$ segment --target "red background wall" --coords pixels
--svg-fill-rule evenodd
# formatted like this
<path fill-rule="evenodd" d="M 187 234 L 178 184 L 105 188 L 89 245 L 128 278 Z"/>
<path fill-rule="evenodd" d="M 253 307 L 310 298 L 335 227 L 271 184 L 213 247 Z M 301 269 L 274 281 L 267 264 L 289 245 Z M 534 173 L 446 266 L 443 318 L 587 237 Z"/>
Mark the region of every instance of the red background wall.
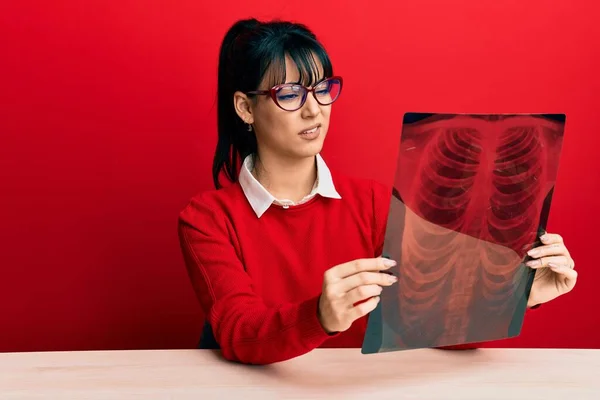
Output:
<path fill-rule="evenodd" d="M 438 0 L 361 2 L 351 5 L 346 1 L 262 2 L 132 1 L 90 1 L 4 2 L 0 7 L 0 163 L 0 351 L 194 347 L 203 321 L 182 264 L 176 233 L 177 214 L 195 192 L 211 188 L 210 167 L 216 139 L 215 118 L 216 61 L 219 43 L 226 29 L 235 19 L 248 16 L 292 18 L 309 24 L 328 47 L 338 72 L 346 78 L 343 98 L 335 105 L 324 155 L 332 166 L 344 168 L 350 173 L 392 182 L 402 113 L 407 111 L 508 112 L 563 112 L 568 115 L 563 155 L 548 230 L 562 234 L 577 263 L 581 278 L 575 291 L 529 315 L 520 338 L 492 344 L 496 346 L 559 347 L 600 347 L 600 321 L 596 308 L 600 276 L 595 233 L 600 220 L 596 207 L 600 186 L 597 167 L 600 120 L 597 113 L 600 63 L 598 12 L 587 2 L 570 0 L 544 1 Z"/>

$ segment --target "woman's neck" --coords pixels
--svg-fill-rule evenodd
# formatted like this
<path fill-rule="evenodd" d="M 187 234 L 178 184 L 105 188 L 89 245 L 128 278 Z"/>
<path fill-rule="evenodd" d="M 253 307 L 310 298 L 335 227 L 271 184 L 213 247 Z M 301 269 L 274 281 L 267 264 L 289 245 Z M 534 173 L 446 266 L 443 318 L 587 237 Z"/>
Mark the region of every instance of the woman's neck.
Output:
<path fill-rule="evenodd" d="M 315 157 L 310 157 L 299 159 L 273 157 L 263 154 L 256 156 L 252 173 L 265 189 L 275 197 L 279 199 L 287 199 L 295 202 L 299 201 L 311 192 L 317 177 L 316 161 Z"/>

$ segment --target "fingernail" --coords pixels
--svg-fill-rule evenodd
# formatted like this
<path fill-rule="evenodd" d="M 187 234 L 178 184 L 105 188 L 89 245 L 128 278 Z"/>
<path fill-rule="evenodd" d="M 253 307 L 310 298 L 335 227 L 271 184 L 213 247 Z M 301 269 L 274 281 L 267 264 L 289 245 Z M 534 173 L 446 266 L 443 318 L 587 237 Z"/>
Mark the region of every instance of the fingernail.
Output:
<path fill-rule="evenodd" d="M 527 254 L 530 256 L 534 257 L 538 255 L 539 254 L 539 250 L 535 249 L 531 249 L 533 250 L 529 250 Z"/>
<path fill-rule="evenodd" d="M 537 265 L 541 262 L 538 260 L 533 260 L 526 262 L 526 265 L 530 267 L 532 267 Z"/>
<path fill-rule="evenodd" d="M 540 239 L 543 241 L 547 240 L 548 238 L 547 234 L 545 234 L 541 236 L 540 235 Z"/>
<path fill-rule="evenodd" d="M 384 259 L 384 261 L 383 262 L 386 267 L 392 267 L 396 265 L 397 264 L 396 261 L 388 259 Z"/>
<path fill-rule="evenodd" d="M 394 283 L 398 281 L 398 278 L 392 275 L 388 275 L 388 280 L 392 283 Z"/>

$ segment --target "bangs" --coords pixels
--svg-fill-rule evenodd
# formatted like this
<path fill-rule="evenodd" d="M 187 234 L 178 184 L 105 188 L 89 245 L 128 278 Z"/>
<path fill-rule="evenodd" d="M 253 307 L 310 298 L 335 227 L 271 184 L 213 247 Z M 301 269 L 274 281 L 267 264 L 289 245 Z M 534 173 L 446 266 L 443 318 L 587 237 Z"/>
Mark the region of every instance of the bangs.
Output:
<path fill-rule="evenodd" d="M 288 37 L 280 41 L 277 46 L 273 46 L 269 64 L 264 67 L 264 80 L 268 87 L 286 83 L 287 78 L 286 69 L 286 56 L 290 58 L 295 68 L 297 68 L 299 75 L 297 83 L 307 86 L 312 86 L 316 83 L 325 78 L 333 76 L 333 70 L 331 62 L 326 52 L 317 42 L 303 40 L 299 43 L 298 38 Z"/>

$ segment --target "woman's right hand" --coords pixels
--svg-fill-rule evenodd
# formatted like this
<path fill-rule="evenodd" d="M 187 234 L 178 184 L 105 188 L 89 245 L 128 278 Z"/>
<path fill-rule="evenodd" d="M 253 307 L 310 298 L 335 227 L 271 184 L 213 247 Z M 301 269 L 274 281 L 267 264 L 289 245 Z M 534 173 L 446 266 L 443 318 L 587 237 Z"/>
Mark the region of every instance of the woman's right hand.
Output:
<path fill-rule="evenodd" d="M 335 266 L 325 272 L 322 293 L 319 302 L 319 319 L 325 331 L 330 334 L 347 330 L 355 320 L 371 312 L 377 305 L 379 301 L 379 296 L 385 286 L 389 286 L 396 282 L 398 278 L 382 272 L 396 265 L 395 261 L 380 257 L 369 259 L 359 259 Z"/>

